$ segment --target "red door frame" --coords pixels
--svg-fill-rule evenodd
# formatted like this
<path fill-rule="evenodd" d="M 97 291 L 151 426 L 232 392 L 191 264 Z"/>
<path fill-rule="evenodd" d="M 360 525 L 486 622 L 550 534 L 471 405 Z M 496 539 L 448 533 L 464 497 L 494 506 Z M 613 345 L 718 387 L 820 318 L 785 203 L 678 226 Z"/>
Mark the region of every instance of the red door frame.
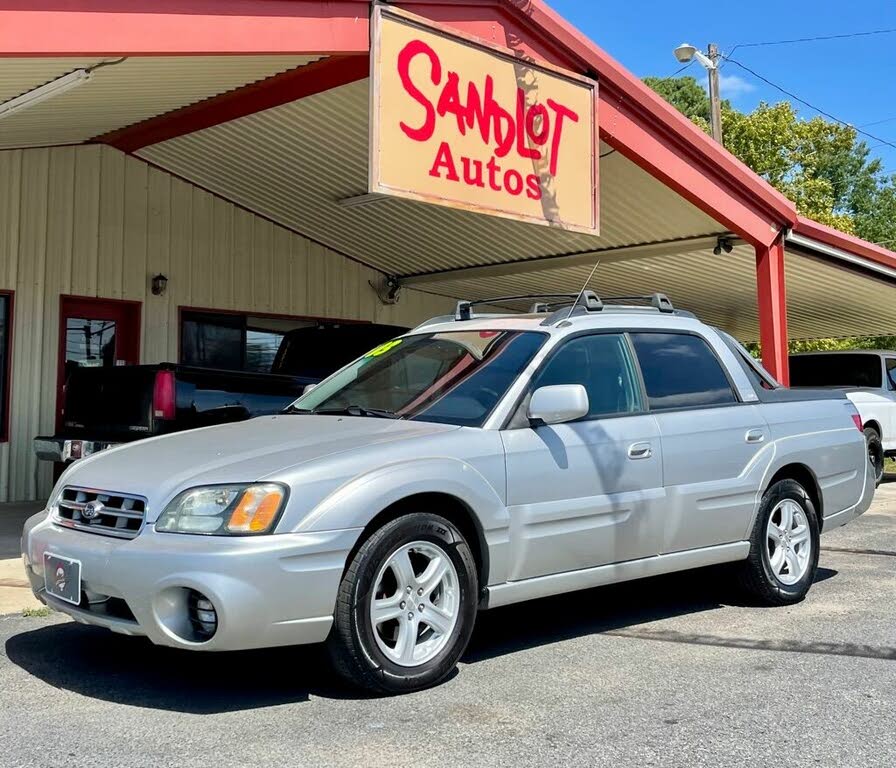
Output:
<path fill-rule="evenodd" d="M 115 359 L 125 360 L 130 364 L 138 364 L 140 360 L 142 309 L 142 303 L 138 301 L 67 295 L 60 295 L 59 334 L 57 365 L 56 431 L 62 430 L 63 424 L 63 392 L 65 381 L 65 364 L 66 320 L 70 317 L 84 317 L 103 320 L 111 320 L 116 322 L 116 342 Z M 121 333 L 119 329 L 130 330 L 130 333 Z"/>

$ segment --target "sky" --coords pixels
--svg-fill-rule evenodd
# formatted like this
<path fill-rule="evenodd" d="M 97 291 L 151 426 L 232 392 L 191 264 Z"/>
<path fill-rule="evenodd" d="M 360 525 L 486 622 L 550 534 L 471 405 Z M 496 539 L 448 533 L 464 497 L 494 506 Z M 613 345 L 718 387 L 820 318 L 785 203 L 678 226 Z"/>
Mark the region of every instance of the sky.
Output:
<path fill-rule="evenodd" d="M 878 138 L 863 137 L 874 155 L 882 158 L 888 172 L 896 173 L 896 33 L 797 44 L 754 46 L 748 44 L 891 29 L 896 29 L 896 2 L 892 0 L 752 0 L 705 2 L 664 2 L 657 0 L 630 0 L 618 4 L 596 0 L 548 0 L 549 4 L 637 76 L 671 76 L 680 68 L 671 51 L 683 41 L 704 50 L 711 41 L 726 55 L 820 109 Z M 737 108 L 748 112 L 761 101 L 774 102 L 791 99 L 729 61 L 720 70 L 722 95 Z M 707 73 L 695 61 L 686 72 L 704 83 Z M 818 114 L 810 108 L 794 102 L 800 116 L 808 118 Z"/>

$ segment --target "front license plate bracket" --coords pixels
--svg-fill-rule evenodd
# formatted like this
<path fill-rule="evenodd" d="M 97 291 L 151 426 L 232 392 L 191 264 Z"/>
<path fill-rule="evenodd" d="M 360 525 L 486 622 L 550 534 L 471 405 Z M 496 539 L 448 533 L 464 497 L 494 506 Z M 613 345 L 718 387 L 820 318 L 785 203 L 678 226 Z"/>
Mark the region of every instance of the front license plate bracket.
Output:
<path fill-rule="evenodd" d="M 81 600 L 81 562 L 50 553 L 44 553 L 44 576 L 46 593 L 56 598 L 77 606 Z"/>

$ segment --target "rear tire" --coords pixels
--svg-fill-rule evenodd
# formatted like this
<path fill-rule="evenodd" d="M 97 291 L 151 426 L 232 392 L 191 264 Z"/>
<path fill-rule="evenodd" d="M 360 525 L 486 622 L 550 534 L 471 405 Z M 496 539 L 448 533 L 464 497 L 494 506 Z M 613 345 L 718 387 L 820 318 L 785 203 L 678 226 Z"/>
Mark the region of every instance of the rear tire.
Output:
<path fill-rule="evenodd" d="M 749 558 L 740 565 L 740 584 L 747 593 L 764 605 L 779 606 L 797 603 L 803 600 L 814 581 L 819 557 L 819 530 L 816 510 L 804 488 L 794 480 L 786 479 L 776 483 L 767 490 L 763 496 L 750 539 L 751 546 Z"/>
<path fill-rule="evenodd" d="M 470 546 L 456 527 L 446 519 L 431 513 L 402 515 L 376 531 L 359 547 L 344 575 L 337 598 L 333 628 L 326 644 L 335 668 L 348 682 L 381 694 L 405 693 L 426 688 L 443 681 L 454 669 L 471 636 L 477 612 L 478 579 L 476 565 Z"/>
<path fill-rule="evenodd" d="M 864 431 L 868 452 L 868 457 L 874 472 L 875 486 L 879 485 L 883 478 L 884 472 L 884 465 L 885 459 L 881 436 L 873 427 L 866 427 Z"/>

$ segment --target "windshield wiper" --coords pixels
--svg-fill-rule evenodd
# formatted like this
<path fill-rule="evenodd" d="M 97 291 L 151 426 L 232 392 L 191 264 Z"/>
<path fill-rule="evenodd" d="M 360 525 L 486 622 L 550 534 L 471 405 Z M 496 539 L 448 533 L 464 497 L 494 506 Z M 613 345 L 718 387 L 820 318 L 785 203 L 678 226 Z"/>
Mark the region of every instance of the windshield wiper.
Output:
<path fill-rule="evenodd" d="M 319 408 L 313 409 L 309 412 L 316 415 L 336 415 L 363 416 L 380 418 L 399 419 L 403 418 L 398 414 L 389 410 L 367 408 L 357 405 L 350 405 L 345 407 L 323 408 Z"/>

